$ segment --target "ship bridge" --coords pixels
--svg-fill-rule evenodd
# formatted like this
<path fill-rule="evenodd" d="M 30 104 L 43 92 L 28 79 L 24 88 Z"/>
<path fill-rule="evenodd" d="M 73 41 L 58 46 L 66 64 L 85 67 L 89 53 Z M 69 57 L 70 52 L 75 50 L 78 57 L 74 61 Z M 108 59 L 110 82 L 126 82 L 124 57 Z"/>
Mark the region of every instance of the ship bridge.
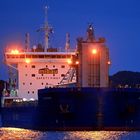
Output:
<path fill-rule="evenodd" d="M 69 59 L 70 59 L 76 55 L 76 53 L 74 52 L 20 52 L 17 50 L 13 50 L 10 52 L 5 52 L 5 63 L 8 64 L 14 64 L 23 63 L 38 62 L 59 62 L 57 63 L 61 62 L 59 63 L 63 62 L 67 62 L 68 60 Z"/>
<path fill-rule="evenodd" d="M 14 83 L 14 87 L 11 86 L 11 90 L 15 90 L 18 89 L 17 97 L 24 98 L 29 100 L 31 99 L 35 99 L 35 101 L 38 97 L 37 95 L 38 89 L 41 89 L 51 87 L 67 85 L 71 84 L 76 83 L 76 73 L 75 69 L 70 65 L 70 63 L 74 57 L 75 58 L 77 54 L 76 51 L 70 52 L 47 52 L 41 51 L 43 52 L 29 51 L 20 51 L 16 49 L 14 50 L 9 50 L 5 52 L 5 62 L 9 67 L 10 71 L 14 71 L 12 75 L 11 73 L 10 79 L 10 83 L 12 80 Z M 14 76 L 15 73 L 14 68 L 16 71 L 16 76 Z M 9 94 L 10 97 L 13 94 Z"/>

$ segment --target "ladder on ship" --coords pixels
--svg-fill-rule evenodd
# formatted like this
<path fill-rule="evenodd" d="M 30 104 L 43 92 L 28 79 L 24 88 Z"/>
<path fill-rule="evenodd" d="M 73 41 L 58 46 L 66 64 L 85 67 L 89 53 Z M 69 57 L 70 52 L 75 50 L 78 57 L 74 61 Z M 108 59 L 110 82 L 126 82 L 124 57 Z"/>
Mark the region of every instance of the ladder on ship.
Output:
<path fill-rule="evenodd" d="M 76 82 L 76 69 L 71 67 L 62 79 L 59 84 L 59 86 L 67 84 L 74 83 Z"/>

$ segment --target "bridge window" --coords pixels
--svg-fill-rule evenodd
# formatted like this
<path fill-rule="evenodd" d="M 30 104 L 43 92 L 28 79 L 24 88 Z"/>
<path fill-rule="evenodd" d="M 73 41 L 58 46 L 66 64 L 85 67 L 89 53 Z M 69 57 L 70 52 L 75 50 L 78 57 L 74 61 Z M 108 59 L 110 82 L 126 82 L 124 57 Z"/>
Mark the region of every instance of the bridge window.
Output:
<path fill-rule="evenodd" d="M 39 58 L 44 58 L 44 55 L 39 55 Z"/>
<path fill-rule="evenodd" d="M 20 55 L 20 58 L 25 58 L 25 55 Z"/>
<path fill-rule="evenodd" d="M 26 58 L 31 58 L 31 55 L 26 55 Z"/>
<path fill-rule="evenodd" d="M 61 56 L 59 55 L 57 55 L 57 58 L 61 58 Z"/>
<path fill-rule="evenodd" d="M 66 55 L 62 55 L 62 58 L 66 58 Z"/>
<path fill-rule="evenodd" d="M 32 58 L 38 58 L 38 55 L 32 55 Z"/>

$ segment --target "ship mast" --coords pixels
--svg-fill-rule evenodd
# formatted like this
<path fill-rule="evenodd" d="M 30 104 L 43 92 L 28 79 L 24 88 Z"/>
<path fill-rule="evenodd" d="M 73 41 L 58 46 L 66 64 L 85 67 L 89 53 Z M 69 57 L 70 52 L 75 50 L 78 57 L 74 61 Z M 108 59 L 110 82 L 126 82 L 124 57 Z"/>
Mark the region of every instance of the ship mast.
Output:
<path fill-rule="evenodd" d="M 68 32 L 66 35 L 66 43 L 65 48 L 66 52 L 68 52 L 70 48 L 70 34 Z"/>
<path fill-rule="evenodd" d="M 45 44 L 44 51 L 46 52 L 49 47 L 49 34 L 52 33 L 52 27 L 49 26 L 48 21 L 48 8 L 49 7 L 45 6 L 45 24 L 44 28 L 45 34 Z"/>
<path fill-rule="evenodd" d="M 52 32 L 53 32 L 53 28 L 48 24 L 48 8 L 49 7 L 45 6 L 45 25 L 38 30 L 36 31 L 44 31 L 45 35 L 45 42 L 44 46 L 44 50 L 46 53 L 49 47 L 49 37 Z"/>
<path fill-rule="evenodd" d="M 45 33 L 45 46 L 44 51 L 46 52 L 49 47 L 49 42 L 48 44 L 49 38 L 49 31 L 48 18 L 48 14 L 47 16 L 48 12 L 47 14 L 48 10 L 48 8 L 49 7 L 45 6 L 45 29 L 44 27 L 45 31 L 44 29 Z"/>
<path fill-rule="evenodd" d="M 26 33 L 25 36 L 25 51 L 28 52 L 29 51 L 30 43 L 30 37 L 29 33 Z"/>

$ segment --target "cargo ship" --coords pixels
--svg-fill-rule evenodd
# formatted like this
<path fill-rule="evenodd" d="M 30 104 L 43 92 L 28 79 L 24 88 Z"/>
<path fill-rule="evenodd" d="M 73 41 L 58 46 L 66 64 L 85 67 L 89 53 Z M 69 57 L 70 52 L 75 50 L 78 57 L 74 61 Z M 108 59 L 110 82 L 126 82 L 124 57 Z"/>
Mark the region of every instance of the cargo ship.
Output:
<path fill-rule="evenodd" d="M 5 61 L 8 66 L 16 70 L 18 79 L 17 81 L 11 75 L 10 79 L 11 85 L 9 94 L 5 87 L 2 98 L 2 106 L 1 110 L 2 118 L 2 125 L 5 126 L 44 130 L 136 130 L 140 129 L 140 89 L 113 89 L 109 87 L 109 67 L 111 63 L 109 56 L 109 50 L 105 43 L 105 38 L 95 38 L 94 29 L 90 23 L 86 31 L 86 38 L 78 37 L 75 51 L 70 51 L 70 43 L 69 34 L 66 35 L 66 42 L 65 51 L 59 51 L 55 48 L 50 48 L 48 43 L 49 37 L 52 31 L 52 27 L 50 27 L 46 19 L 45 26 L 41 30 L 45 31 L 45 43 L 44 47 L 36 47 L 30 48 L 29 43 L 29 34 L 26 35 L 26 42 L 25 49 L 20 50 L 8 48 L 5 54 Z M 46 14 L 47 12 L 47 6 L 46 9 Z"/>

